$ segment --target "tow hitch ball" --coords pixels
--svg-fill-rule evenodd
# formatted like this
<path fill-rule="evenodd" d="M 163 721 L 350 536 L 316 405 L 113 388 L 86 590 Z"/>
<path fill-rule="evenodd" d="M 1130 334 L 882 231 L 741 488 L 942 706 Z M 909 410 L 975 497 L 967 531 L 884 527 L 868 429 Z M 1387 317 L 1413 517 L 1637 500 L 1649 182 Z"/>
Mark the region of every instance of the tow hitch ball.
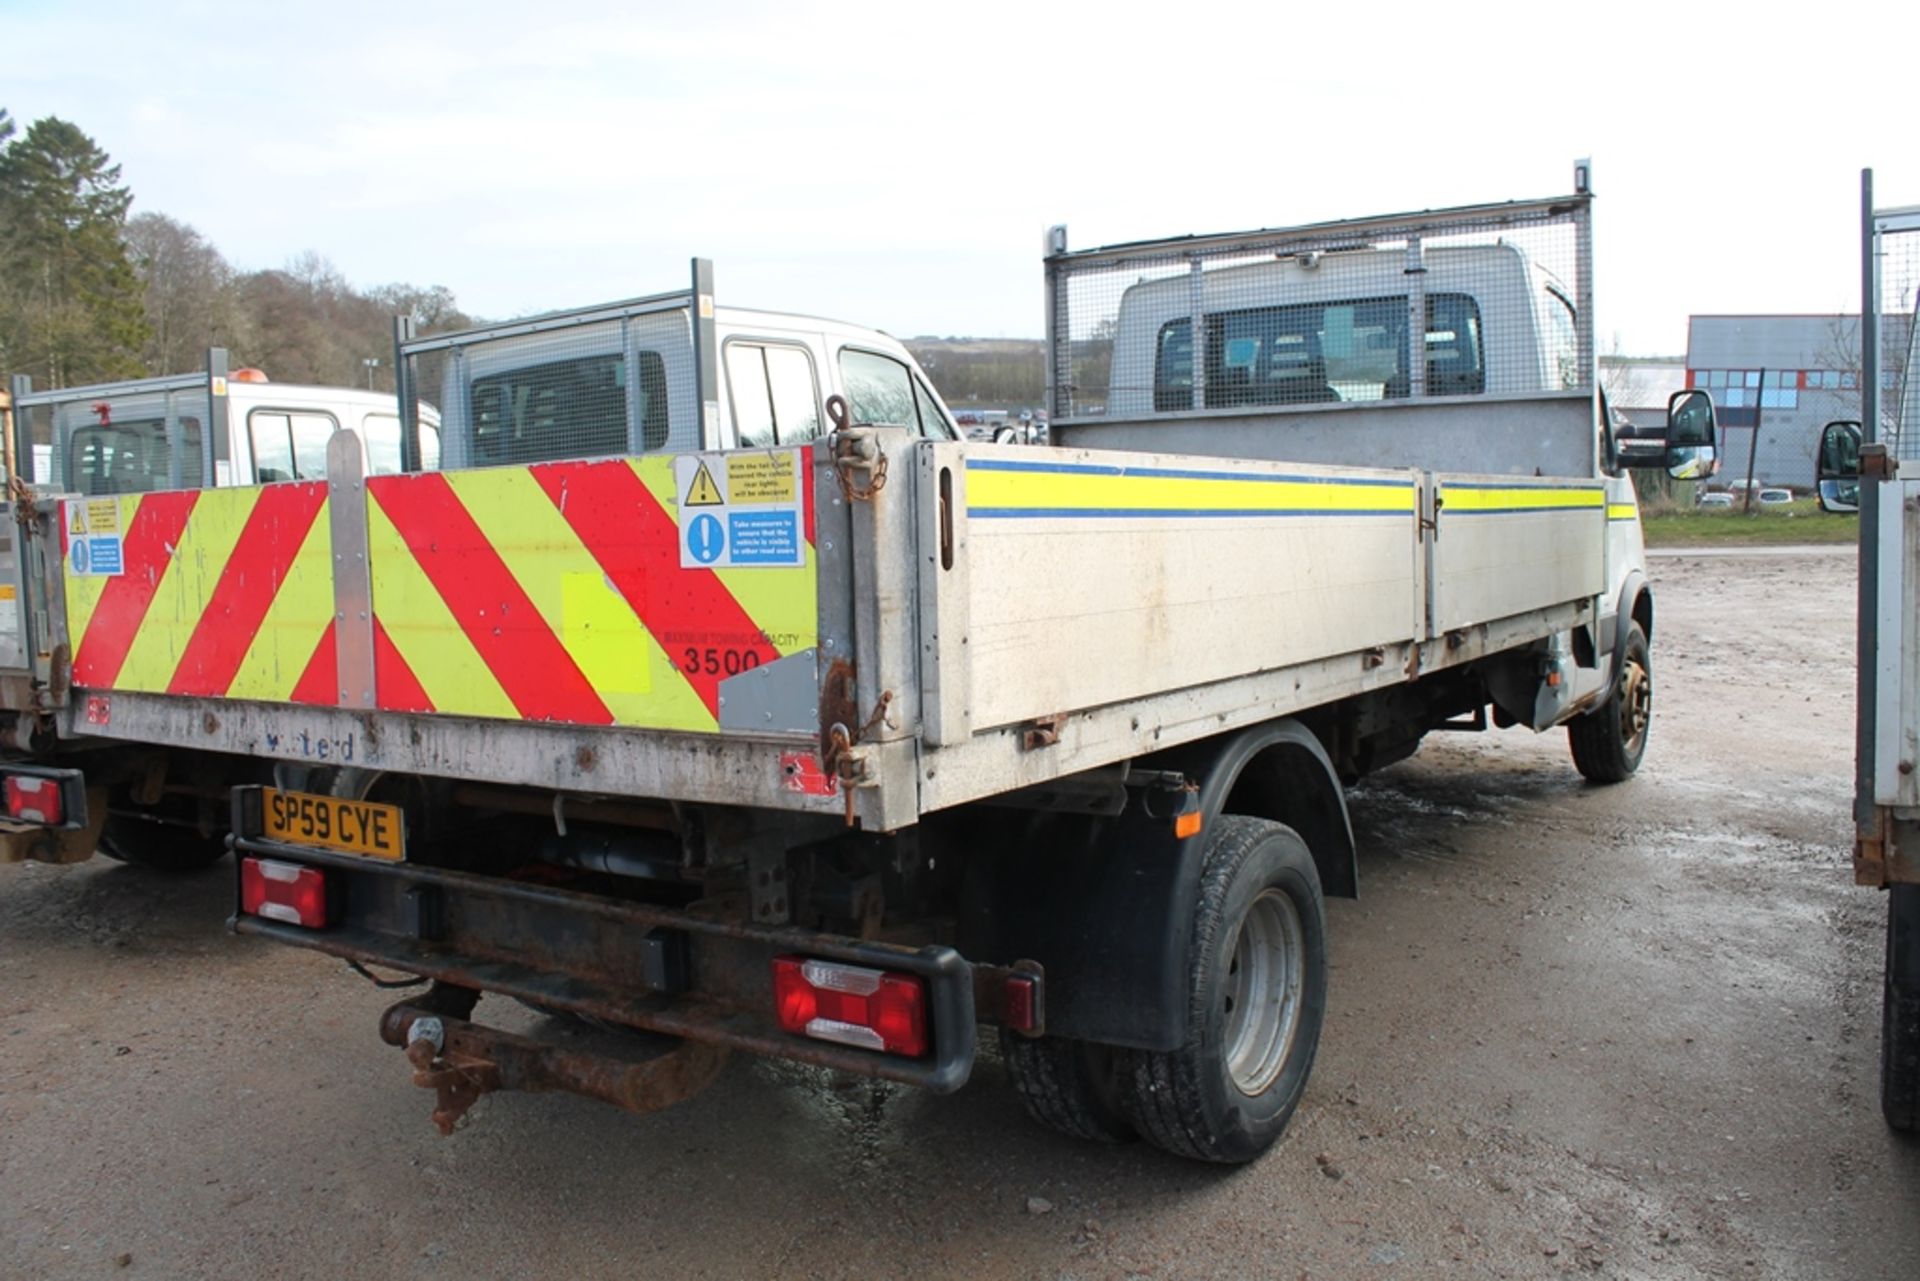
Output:
<path fill-rule="evenodd" d="M 431 1118 L 443 1136 L 450 1136 L 461 1118 L 483 1094 L 502 1088 L 498 1066 L 489 1060 L 466 1056 L 445 1054 L 446 1040 L 445 1026 L 440 1018 L 429 1016 L 415 1019 L 408 1029 L 405 1056 L 414 1069 L 413 1085 L 436 1090 L 437 1104 Z"/>

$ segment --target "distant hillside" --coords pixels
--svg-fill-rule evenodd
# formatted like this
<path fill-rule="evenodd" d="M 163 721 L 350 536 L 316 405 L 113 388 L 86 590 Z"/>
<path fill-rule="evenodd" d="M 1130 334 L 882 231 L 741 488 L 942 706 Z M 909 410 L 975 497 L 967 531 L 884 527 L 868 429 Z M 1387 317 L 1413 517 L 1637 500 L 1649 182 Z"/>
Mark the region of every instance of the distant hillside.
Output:
<path fill-rule="evenodd" d="M 1045 401 L 1044 342 L 1038 339 L 989 339 L 918 337 L 904 342 L 946 401 L 955 406 L 979 405 L 1001 408 L 1038 407 Z"/>

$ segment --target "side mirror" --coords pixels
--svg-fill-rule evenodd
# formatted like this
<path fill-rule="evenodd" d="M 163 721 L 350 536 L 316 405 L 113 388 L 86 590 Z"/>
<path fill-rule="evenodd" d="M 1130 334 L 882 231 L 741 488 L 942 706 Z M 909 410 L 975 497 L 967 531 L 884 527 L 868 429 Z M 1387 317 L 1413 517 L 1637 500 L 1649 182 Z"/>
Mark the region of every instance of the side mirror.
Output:
<path fill-rule="evenodd" d="M 1716 469 L 1717 422 L 1711 397 L 1703 390 L 1693 389 L 1674 393 L 1669 400 L 1665 437 L 1658 448 L 1652 440 L 1623 441 L 1621 460 L 1625 466 L 1642 468 L 1663 467 L 1674 479 L 1699 480 L 1711 476 Z"/>
<path fill-rule="evenodd" d="M 1830 421 L 1823 430 L 1817 465 L 1817 493 L 1822 510 L 1831 513 L 1849 513 L 1858 511 L 1859 502 L 1861 429 L 1858 421 Z"/>

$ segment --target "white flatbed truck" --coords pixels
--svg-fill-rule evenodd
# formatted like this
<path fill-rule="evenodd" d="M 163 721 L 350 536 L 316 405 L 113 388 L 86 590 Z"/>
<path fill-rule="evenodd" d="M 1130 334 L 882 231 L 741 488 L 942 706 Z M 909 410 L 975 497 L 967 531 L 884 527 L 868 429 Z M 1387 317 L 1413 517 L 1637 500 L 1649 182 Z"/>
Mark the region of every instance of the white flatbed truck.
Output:
<path fill-rule="evenodd" d="M 322 604 L 270 641 L 307 663 L 297 700 L 178 679 L 218 592 L 183 584 L 160 616 L 134 592 L 67 576 L 58 586 L 76 658 L 62 729 L 270 765 L 272 786 L 234 779 L 235 929 L 430 981 L 382 1017 L 448 1131 L 478 1096 L 497 1089 L 567 1089 L 645 1112 L 703 1087 L 730 1049 L 784 1057 L 945 1091 L 967 1081 L 982 1025 L 996 1031 L 1026 1108 L 1041 1122 L 1090 1139 L 1137 1135 L 1191 1158 L 1245 1162 L 1277 1139 L 1305 1087 L 1327 1002 L 1324 895 L 1357 892 L 1343 784 L 1408 754 L 1430 730 L 1567 726 L 1581 772 L 1614 783 L 1639 766 L 1652 713 L 1652 615 L 1628 465 L 1697 471 L 1711 459 L 1712 405 L 1701 392 L 1676 396 L 1666 442 L 1616 442 L 1594 376 L 1589 191 L 1560 198 L 1072 253 L 1056 231 L 1047 256 L 1051 446 L 969 445 L 897 342 L 832 322 L 715 307 L 704 263 L 688 292 L 400 345 L 403 474 L 365 477 L 360 450 L 335 450 L 326 482 L 328 545 L 264 535 L 226 550 L 275 565 Z M 483 992 L 632 1031 L 621 1052 L 597 1053 L 472 1021 Z M 198 528 L 122 552 L 161 596 Z M 412 428 L 435 407 L 450 471 L 422 470 Z M 286 588 L 251 612 L 277 618 Z"/>
<path fill-rule="evenodd" d="M 1819 453 L 1819 500 L 1829 510 L 1858 510 L 1860 539 L 1854 873 L 1857 884 L 1886 892 L 1887 904 L 1881 1057 L 1881 1107 L 1889 1127 L 1906 1132 L 1920 1128 L 1920 393 L 1914 360 L 1920 356 L 1920 311 L 1889 315 L 1883 310 L 1888 299 L 1910 304 L 1920 283 L 1920 206 L 1875 209 L 1871 169 L 1862 179 L 1862 420 L 1827 424 Z"/>

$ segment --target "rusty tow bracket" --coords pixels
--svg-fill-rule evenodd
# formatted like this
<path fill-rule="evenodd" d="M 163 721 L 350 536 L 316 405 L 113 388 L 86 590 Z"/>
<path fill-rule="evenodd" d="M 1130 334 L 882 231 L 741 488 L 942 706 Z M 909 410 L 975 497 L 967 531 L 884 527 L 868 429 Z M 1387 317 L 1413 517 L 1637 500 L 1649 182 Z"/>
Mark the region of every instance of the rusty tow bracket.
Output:
<path fill-rule="evenodd" d="M 635 1032 L 633 1044 L 606 1054 L 487 1027 L 427 1007 L 437 1004 L 431 991 L 417 1004 L 402 1001 L 381 1016 L 381 1039 L 405 1049 L 414 1085 L 435 1091 L 436 1103 L 431 1119 L 443 1135 L 451 1135 L 461 1119 L 482 1095 L 502 1090 L 575 1093 L 642 1114 L 689 1099 L 717 1076 L 729 1053 L 724 1046 Z"/>

